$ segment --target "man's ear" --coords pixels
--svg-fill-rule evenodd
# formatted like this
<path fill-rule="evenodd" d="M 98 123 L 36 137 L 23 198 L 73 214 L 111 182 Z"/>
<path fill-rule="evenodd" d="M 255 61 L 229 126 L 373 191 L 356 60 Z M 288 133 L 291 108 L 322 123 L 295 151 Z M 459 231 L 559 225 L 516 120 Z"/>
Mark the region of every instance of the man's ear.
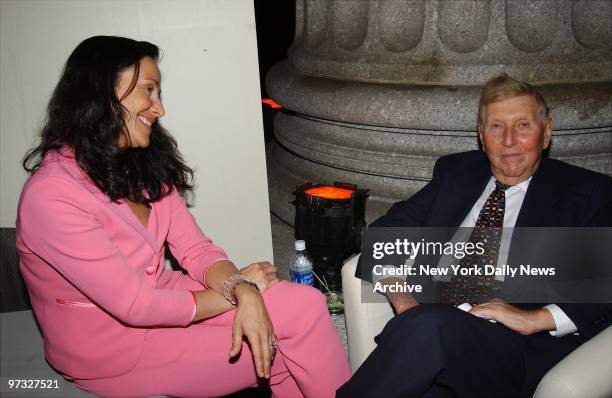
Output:
<path fill-rule="evenodd" d="M 554 126 L 553 122 L 551 118 L 548 118 L 548 120 L 544 127 L 543 140 L 543 145 L 542 149 L 545 150 L 549 147 L 551 140 L 553 130 Z"/>

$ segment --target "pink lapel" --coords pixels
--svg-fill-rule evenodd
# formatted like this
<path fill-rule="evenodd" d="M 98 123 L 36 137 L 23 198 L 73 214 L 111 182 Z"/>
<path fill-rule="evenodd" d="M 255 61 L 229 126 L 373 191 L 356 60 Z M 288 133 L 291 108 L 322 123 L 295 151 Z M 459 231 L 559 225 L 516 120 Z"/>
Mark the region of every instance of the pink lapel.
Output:
<path fill-rule="evenodd" d="M 144 238 L 157 254 L 159 254 L 158 246 L 148 229 L 140 222 L 123 200 L 116 202 L 111 201 L 109 197 L 97 188 L 91 180 L 78 165 L 74 156 L 74 150 L 69 147 L 62 147 L 59 151 L 50 154 L 51 158 L 59 161 L 64 169 L 69 173 L 78 184 L 93 194 L 94 197 L 116 213 L 122 220 L 128 224 Z M 152 220 L 148 220 L 150 225 Z"/>

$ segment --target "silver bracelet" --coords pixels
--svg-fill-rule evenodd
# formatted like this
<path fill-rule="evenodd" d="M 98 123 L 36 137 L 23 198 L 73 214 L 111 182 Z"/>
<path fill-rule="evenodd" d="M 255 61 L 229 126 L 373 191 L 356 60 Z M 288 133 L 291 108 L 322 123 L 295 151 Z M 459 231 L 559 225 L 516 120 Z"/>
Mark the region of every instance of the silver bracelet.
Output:
<path fill-rule="evenodd" d="M 240 273 L 235 273 L 225 280 L 223 286 L 223 294 L 226 299 L 233 305 L 237 305 L 237 301 L 234 292 L 236 286 L 241 283 L 245 283 L 252 286 L 259 291 L 257 284 L 247 279 Z"/>

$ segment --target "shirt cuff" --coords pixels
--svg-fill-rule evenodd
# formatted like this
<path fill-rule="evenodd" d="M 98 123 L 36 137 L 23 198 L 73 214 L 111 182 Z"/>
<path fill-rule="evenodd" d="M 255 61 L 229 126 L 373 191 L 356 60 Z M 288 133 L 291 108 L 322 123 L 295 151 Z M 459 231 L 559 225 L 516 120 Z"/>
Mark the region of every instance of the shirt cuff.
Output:
<path fill-rule="evenodd" d="M 556 326 L 556 330 L 548 331 L 552 336 L 561 337 L 577 332 L 577 328 L 573 321 L 569 318 L 561 308 L 555 304 L 550 304 L 543 307 L 551 313 L 555 322 Z"/>
<path fill-rule="evenodd" d="M 192 320 L 194 319 L 197 312 L 197 299 L 194 291 L 188 291 L 191 293 L 193 300 L 194 305 L 193 306 Z"/>

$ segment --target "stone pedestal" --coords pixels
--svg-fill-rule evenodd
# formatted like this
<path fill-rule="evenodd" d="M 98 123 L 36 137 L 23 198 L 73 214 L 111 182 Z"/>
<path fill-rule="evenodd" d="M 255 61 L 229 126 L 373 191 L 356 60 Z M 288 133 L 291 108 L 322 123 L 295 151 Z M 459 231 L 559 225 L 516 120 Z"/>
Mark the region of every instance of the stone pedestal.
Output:
<path fill-rule="evenodd" d="M 552 111 L 555 128 L 550 156 L 591 169 L 612 175 L 612 31 L 612 1 L 529 0 L 363 0 L 303 1 L 297 0 L 296 35 L 287 60 L 275 66 L 268 75 L 266 85 L 270 96 L 286 108 L 274 120 L 276 142 L 268 146 L 268 171 L 272 211 L 287 222 L 293 223 L 293 190 L 306 181 L 323 182 L 346 181 L 371 190 L 367 218 L 369 222 L 380 215 L 395 201 L 409 197 L 430 179 L 434 162 L 441 155 L 478 148 L 476 114 L 479 94 L 484 82 L 502 72 L 538 85 Z"/>

